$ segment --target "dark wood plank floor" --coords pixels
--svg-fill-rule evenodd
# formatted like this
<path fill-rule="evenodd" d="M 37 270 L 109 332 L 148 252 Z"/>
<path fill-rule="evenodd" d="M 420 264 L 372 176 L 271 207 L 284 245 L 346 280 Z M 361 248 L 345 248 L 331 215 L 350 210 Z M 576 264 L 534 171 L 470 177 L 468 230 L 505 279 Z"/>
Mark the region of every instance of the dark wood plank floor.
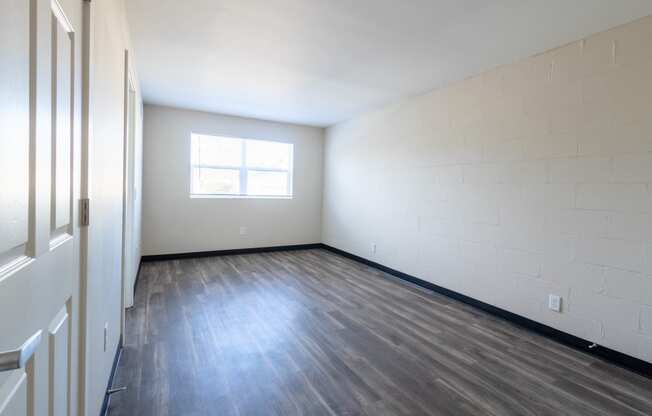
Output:
<path fill-rule="evenodd" d="M 128 313 L 126 342 L 115 385 L 128 385 L 128 392 L 113 396 L 109 415 L 176 415 L 492 415 L 652 415 L 652 381 L 563 346 L 447 298 L 410 285 L 381 272 L 323 250 L 310 250 L 144 263 L 134 306 Z"/>

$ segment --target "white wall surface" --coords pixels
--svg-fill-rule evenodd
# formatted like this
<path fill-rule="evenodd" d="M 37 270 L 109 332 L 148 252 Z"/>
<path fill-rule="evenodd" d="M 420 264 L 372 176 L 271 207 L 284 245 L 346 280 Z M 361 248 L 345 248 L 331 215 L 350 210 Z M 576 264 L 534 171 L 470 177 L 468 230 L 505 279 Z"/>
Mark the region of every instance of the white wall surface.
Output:
<path fill-rule="evenodd" d="M 647 18 L 507 66 L 503 66 L 454 85 L 363 116 L 328 129 L 325 142 L 323 242 L 573 334 L 652 362 L 652 89 L 652 18 Z M 548 294 L 563 296 L 562 314 L 547 310 Z M 371 254 L 372 242 L 377 244 L 377 254 Z"/>
<path fill-rule="evenodd" d="M 90 105 L 89 170 L 89 196 L 91 201 L 90 224 L 88 228 L 88 255 L 86 293 L 87 314 L 86 319 L 86 397 L 84 405 L 84 415 L 98 415 L 103 401 L 121 330 L 122 276 L 122 238 L 123 182 L 125 50 L 131 49 L 125 11 L 125 0 L 98 0 L 90 3 L 92 48 L 91 53 Z M 108 337 L 105 349 L 104 342 L 104 325 L 108 325 Z M 140 94 L 137 87 L 137 107 L 141 106 Z M 143 140 L 137 136 L 141 129 L 137 127 L 136 142 Z M 132 257 L 139 257 L 140 253 L 135 252 Z M 133 228 L 138 228 L 137 220 Z"/>
<path fill-rule="evenodd" d="M 143 228 L 143 254 L 148 255 L 314 243 L 321 242 L 323 129 L 271 122 L 162 107 L 146 105 L 144 113 Z M 190 198 L 190 141 L 192 132 L 204 134 L 256 139 L 282 141 L 294 144 L 294 199 Z M 240 226 L 247 227 L 247 235 L 240 235 Z"/>

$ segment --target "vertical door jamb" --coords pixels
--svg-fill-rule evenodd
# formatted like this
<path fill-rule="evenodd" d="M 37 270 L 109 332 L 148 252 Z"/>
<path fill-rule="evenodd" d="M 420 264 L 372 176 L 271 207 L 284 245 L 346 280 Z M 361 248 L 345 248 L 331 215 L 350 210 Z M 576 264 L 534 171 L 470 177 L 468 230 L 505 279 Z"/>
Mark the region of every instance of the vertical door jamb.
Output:
<path fill-rule="evenodd" d="M 92 134 L 91 108 L 92 98 L 90 89 L 92 73 L 92 64 L 91 55 L 93 47 L 92 42 L 93 21 L 92 16 L 93 6 L 90 0 L 84 0 L 82 6 L 82 29 L 81 33 L 82 55 L 81 84 L 82 82 L 81 117 L 82 135 L 81 144 L 80 191 L 80 200 L 91 199 L 90 173 L 91 149 L 90 139 Z M 80 294 L 79 303 L 79 346 L 77 414 L 81 416 L 86 416 L 86 398 L 88 382 L 87 366 L 88 342 L 87 336 L 88 332 L 89 319 L 87 299 L 88 291 L 89 226 L 80 227 L 80 281 L 79 290 Z"/>

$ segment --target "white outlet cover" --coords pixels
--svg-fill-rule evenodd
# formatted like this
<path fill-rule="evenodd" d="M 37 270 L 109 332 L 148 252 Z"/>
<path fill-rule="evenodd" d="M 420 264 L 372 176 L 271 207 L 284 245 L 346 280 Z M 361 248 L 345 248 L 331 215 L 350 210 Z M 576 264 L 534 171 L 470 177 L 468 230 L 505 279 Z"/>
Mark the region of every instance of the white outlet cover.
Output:
<path fill-rule="evenodd" d="M 557 312 L 561 312 L 561 302 L 562 300 L 560 296 L 551 294 L 550 296 L 549 294 L 549 301 L 548 305 L 549 309 Z"/>
<path fill-rule="evenodd" d="M 246 235 L 248 231 L 246 226 L 241 226 L 239 230 L 240 235 Z"/>

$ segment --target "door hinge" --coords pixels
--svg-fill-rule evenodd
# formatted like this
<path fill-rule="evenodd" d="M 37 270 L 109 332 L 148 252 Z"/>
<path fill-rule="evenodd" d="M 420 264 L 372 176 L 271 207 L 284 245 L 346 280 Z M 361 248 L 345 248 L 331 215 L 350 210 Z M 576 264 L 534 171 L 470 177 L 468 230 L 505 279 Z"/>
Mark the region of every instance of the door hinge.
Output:
<path fill-rule="evenodd" d="M 90 224 L 90 199 L 88 198 L 83 198 L 85 199 L 80 199 L 80 226 L 82 227 L 91 225 Z"/>

